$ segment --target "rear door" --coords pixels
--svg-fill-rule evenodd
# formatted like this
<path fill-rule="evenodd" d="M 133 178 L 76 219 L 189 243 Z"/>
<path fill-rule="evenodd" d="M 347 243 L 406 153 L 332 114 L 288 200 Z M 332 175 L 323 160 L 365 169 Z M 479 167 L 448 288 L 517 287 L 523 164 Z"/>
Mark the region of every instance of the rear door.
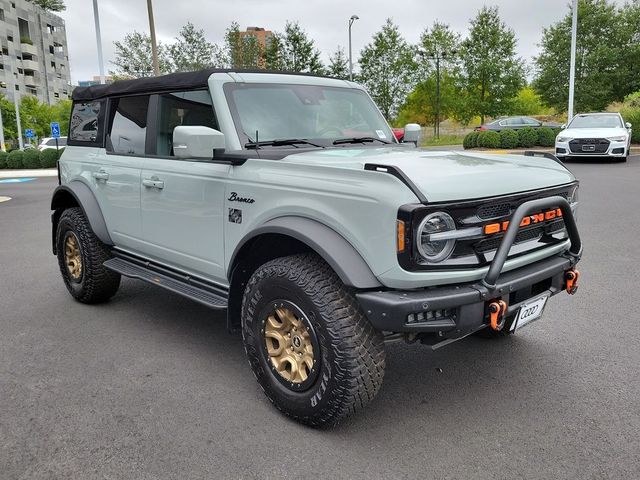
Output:
<path fill-rule="evenodd" d="M 146 251 L 154 257 L 166 263 L 222 282 L 226 281 L 224 266 L 223 213 L 225 185 L 231 166 L 199 160 L 178 159 L 174 156 L 172 143 L 173 129 L 180 125 L 199 125 L 217 129 L 211 98 L 207 90 L 165 93 L 153 97 L 151 109 L 148 151 L 150 155 L 142 174 L 141 209 L 143 234 Z"/>

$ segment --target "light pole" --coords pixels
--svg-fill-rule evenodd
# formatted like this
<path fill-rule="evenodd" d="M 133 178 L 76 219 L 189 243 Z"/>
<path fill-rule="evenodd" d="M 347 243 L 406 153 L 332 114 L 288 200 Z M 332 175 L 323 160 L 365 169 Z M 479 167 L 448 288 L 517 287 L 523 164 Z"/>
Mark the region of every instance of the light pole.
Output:
<path fill-rule="evenodd" d="M 99 67 L 100 79 L 101 85 L 106 83 L 104 67 L 102 46 L 98 7 L 98 0 L 93 0 L 94 19 L 96 35 L 97 49 Z"/>
<path fill-rule="evenodd" d="M 352 50 L 352 36 L 351 34 L 352 24 L 360 18 L 356 15 L 352 15 L 349 20 L 348 34 L 349 38 L 349 77 L 350 81 L 353 81 L 353 71 Z"/>
<path fill-rule="evenodd" d="M 578 2 L 577 0 L 573 0 L 573 1 L 571 44 L 570 65 L 569 91 L 568 116 L 567 123 L 569 123 L 573 117 L 574 103 L 574 95 L 575 73 L 576 54 L 577 32 Z"/>
<path fill-rule="evenodd" d="M 159 70 L 159 66 L 157 46 L 155 28 L 154 18 L 153 13 L 152 0 L 147 0 L 148 14 L 149 18 L 150 30 L 151 43 L 152 51 L 152 63 L 154 76 L 158 76 L 160 74 Z"/>
<path fill-rule="evenodd" d="M 441 61 L 445 60 L 457 54 L 456 50 L 445 52 L 439 50 L 430 55 L 424 51 L 417 52 L 425 59 L 435 60 L 436 72 L 436 103 L 434 125 L 434 135 L 436 139 L 439 139 L 439 132 L 441 101 L 441 94 L 440 90 L 441 78 Z"/>

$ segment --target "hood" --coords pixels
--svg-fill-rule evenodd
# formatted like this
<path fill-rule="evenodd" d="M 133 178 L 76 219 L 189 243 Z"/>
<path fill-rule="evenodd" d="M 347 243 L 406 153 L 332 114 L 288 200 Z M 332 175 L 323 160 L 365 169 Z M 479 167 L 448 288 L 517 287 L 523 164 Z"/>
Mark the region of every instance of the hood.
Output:
<path fill-rule="evenodd" d="M 381 147 L 379 148 L 343 148 L 309 151 L 288 156 L 280 161 L 304 164 L 322 165 L 337 168 L 359 169 L 364 171 L 364 165 L 368 163 L 396 167 L 402 170 L 421 191 L 429 202 L 442 202 L 490 197 L 539 189 L 566 184 L 575 180 L 574 176 L 563 166 L 554 160 L 542 157 L 527 157 L 520 155 L 469 153 L 465 151 L 440 152 L 401 147 Z"/>
<path fill-rule="evenodd" d="M 559 136 L 563 136 L 571 138 L 606 138 L 615 137 L 623 135 L 628 135 L 628 131 L 624 128 L 569 128 L 560 132 Z"/>

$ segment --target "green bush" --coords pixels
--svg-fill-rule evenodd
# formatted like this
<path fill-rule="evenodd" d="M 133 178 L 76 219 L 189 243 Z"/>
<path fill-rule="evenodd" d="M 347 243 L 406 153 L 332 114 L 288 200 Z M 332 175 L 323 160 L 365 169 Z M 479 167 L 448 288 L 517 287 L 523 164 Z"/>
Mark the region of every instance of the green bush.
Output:
<path fill-rule="evenodd" d="M 544 147 L 551 147 L 555 146 L 555 139 L 556 135 L 554 132 L 554 130 L 548 127 L 541 127 L 537 129 L 538 138 L 537 145 Z"/>
<path fill-rule="evenodd" d="M 58 159 L 60 158 L 63 153 L 65 149 L 64 146 L 63 148 L 59 148 L 57 151 L 58 155 Z"/>
<path fill-rule="evenodd" d="M 31 169 L 35 169 L 40 168 L 40 152 L 36 149 L 29 149 L 24 151 L 24 155 L 22 161 L 24 168 Z"/>
<path fill-rule="evenodd" d="M 56 167 L 57 162 L 58 158 L 58 152 L 54 149 L 46 149 L 41 152 L 40 157 L 40 166 L 43 168 L 51 168 Z"/>
<path fill-rule="evenodd" d="M 621 111 L 624 121 L 632 124 L 632 143 L 640 143 L 640 108 L 631 108 Z"/>
<path fill-rule="evenodd" d="M 473 142 L 477 137 L 477 132 L 469 132 L 463 139 L 463 147 L 464 149 L 468 149 L 473 148 Z"/>
<path fill-rule="evenodd" d="M 500 138 L 500 148 L 509 149 L 517 148 L 519 145 L 519 137 L 517 131 L 510 129 L 506 129 L 499 132 Z"/>
<path fill-rule="evenodd" d="M 535 128 L 527 127 L 517 131 L 519 138 L 519 145 L 524 148 L 529 148 L 535 146 L 538 141 L 538 135 Z"/>
<path fill-rule="evenodd" d="M 8 154 L 7 159 L 7 168 L 12 169 L 20 169 L 24 167 L 23 162 L 24 152 L 20 150 L 13 150 Z"/>
<path fill-rule="evenodd" d="M 477 146 L 487 148 L 498 148 L 500 145 L 500 136 L 498 132 L 494 131 L 483 131 L 478 134 Z"/>
<path fill-rule="evenodd" d="M 7 168 L 7 156 L 8 156 L 7 152 L 1 151 L 0 152 L 0 169 L 4 169 Z"/>

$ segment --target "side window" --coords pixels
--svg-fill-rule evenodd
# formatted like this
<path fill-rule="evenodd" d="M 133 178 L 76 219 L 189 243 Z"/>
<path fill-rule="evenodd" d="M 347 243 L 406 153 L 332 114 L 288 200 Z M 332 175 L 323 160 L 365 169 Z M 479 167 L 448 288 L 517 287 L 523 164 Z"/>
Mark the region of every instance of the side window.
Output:
<path fill-rule="evenodd" d="M 162 156 L 173 156 L 173 131 L 176 126 L 204 126 L 217 129 L 210 95 L 208 91 L 189 91 L 168 93 L 159 95 L 156 146 L 156 154 Z"/>
<path fill-rule="evenodd" d="M 149 95 L 137 96 L 117 98 L 111 100 L 110 111 L 110 125 L 108 133 L 111 145 L 114 153 L 128 154 L 137 154 L 141 155 L 145 154 L 145 145 L 147 126 L 147 114 L 149 103 Z"/>
<path fill-rule="evenodd" d="M 76 102 L 73 106 L 70 123 L 69 134 L 69 138 L 71 141 L 87 143 L 95 143 L 99 141 L 100 137 L 99 133 L 103 103 L 101 102 L 86 102 L 88 103 Z"/>

